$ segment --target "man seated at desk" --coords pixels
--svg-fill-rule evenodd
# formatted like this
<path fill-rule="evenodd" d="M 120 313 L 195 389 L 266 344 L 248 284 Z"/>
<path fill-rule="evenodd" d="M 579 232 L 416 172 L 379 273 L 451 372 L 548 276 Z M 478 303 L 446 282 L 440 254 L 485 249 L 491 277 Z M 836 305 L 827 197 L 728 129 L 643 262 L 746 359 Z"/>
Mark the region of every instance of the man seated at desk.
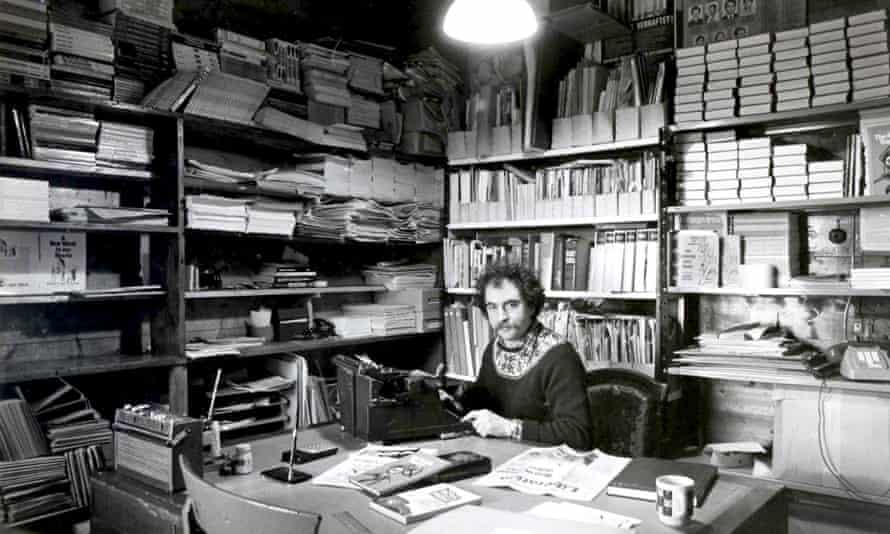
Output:
<path fill-rule="evenodd" d="M 585 387 L 585 370 L 577 353 L 569 343 L 537 321 L 545 296 L 541 284 L 527 268 L 513 264 L 496 264 L 488 268 L 479 278 L 476 285 L 479 290 L 476 303 L 486 315 L 496 335 L 486 348 L 477 380 L 459 397 L 464 409 L 471 410 L 463 419 L 470 422 L 480 436 L 503 437 L 552 444 L 565 443 L 574 448 L 584 450 L 591 449 L 591 421 Z"/>

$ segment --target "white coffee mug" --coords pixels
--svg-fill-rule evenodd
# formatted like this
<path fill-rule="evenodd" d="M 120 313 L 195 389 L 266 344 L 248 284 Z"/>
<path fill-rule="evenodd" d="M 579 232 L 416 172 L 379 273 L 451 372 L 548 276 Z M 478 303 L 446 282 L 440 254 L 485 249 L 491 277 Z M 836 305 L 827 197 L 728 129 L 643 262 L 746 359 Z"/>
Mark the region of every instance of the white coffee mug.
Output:
<path fill-rule="evenodd" d="M 664 475 L 656 478 L 656 509 L 659 520 L 668 526 L 677 527 L 684 525 L 693 516 L 695 483 L 691 478 L 678 475 Z"/>

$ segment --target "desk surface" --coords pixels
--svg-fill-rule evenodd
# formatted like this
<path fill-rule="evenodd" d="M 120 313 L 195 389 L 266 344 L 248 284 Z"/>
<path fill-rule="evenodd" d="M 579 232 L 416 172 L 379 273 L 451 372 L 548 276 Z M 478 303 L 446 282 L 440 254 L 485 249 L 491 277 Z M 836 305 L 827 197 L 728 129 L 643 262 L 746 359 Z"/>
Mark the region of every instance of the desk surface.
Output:
<path fill-rule="evenodd" d="M 250 475 L 221 477 L 215 472 L 207 473 L 205 479 L 234 493 L 270 504 L 319 513 L 323 516 L 320 532 L 327 534 L 354 534 L 332 515 L 347 510 L 375 534 L 399 533 L 408 531 L 414 525 L 404 526 L 368 508 L 370 498 L 357 490 L 312 485 L 310 481 L 290 486 L 267 479 L 259 474 L 262 470 L 279 465 L 281 452 L 289 447 L 290 435 L 284 435 L 252 442 L 254 470 Z M 730 475 L 720 475 L 702 507 L 695 510 L 694 522 L 681 532 L 766 532 L 784 532 L 786 518 L 781 485 Z M 415 444 L 437 448 L 440 453 L 462 450 L 471 450 L 490 457 L 496 467 L 526 449 L 528 445 L 506 440 L 484 439 L 477 437 L 464 437 L 454 440 L 419 442 Z M 660 524 L 656 516 L 654 503 L 610 496 L 604 492 L 590 503 L 579 503 L 642 520 L 639 534 L 675 533 L 679 531 Z M 341 433 L 335 424 L 315 429 L 300 432 L 300 443 L 332 443 L 340 448 L 337 455 L 299 466 L 300 470 L 316 475 L 341 462 L 348 453 L 361 449 L 365 444 Z M 513 490 L 475 486 L 470 478 L 456 484 L 483 497 L 483 505 L 513 511 L 524 511 L 539 503 L 557 499 L 522 494 Z"/>

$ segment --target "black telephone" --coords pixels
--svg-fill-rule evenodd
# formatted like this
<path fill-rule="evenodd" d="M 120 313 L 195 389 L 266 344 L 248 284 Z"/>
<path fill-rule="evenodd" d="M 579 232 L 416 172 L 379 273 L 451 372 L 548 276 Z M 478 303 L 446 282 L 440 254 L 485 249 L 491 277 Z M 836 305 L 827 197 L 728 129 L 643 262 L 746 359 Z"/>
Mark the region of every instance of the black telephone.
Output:
<path fill-rule="evenodd" d="M 828 378 L 839 374 L 840 370 L 840 366 L 846 347 L 846 342 L 832 346 L 824 351 L 816 351 L 808 352 L 803 354 L 803 360 L 808 370 L 817 378 Z"/>
<path fill-rule="evenodd" d="M 890 381 L 890 344 L 883 342 L 863 342 L 839 343 L 827 349 L 822 353 L 812 353 L 804 356 L 804 362 L 812 374 L 818 378 L 826 378 L 839 374 L 850 380 L 885 381 Z"/>

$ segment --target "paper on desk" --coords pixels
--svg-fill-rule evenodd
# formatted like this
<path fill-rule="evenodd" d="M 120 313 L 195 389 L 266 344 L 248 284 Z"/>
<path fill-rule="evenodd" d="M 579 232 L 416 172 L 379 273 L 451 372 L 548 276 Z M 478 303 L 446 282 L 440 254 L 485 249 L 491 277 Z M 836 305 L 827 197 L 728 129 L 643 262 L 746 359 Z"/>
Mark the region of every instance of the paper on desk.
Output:
<path fill-rule="evenodd" d="M 546 502 L 529 509 L 525 513 L 544 518 L 559 520 L 567 520 L 599 525 L 603 525 L 630 530 L 641 524 L 641 520 L 597 509 L 566 502 Z"/>
<path fill-rule="evenodd" d="M 508 487 L 524 493 L 539 495 L 547 494 L 570 500 L 590 501 L 606 487 L 628 463 L 631 459 L 608 455 L 598 450 L 584 453 L 578 452 L 567 446 L 562 445 L 557 447 L 533 448 L 511 459 L 484 477 L 477 480 L 474 484 L 490 487 Z"/>
<path fill-rule="evenodd" d="M 766 451 L 763 446 L 759 443 L 751 441 L 752 442 L 728 442 L 708 444 L 704 447 L 705 452 L 712 452 L 727 453 L 732 452 L 756 454 L 764 454 Z"/>
<path fill-rule="evenodd" d="M 312 485 L 318 485 L 357 489 L 355 485 L 349 481 L 349 477 L 378 467 L 394 461 L 405 456 L 419 452 L 435 456 L 438 451 L 433 448 L 403 447 L 395 446 L 381 446 L 372 444 L 359 451 L 351 454 L 347 459 L 312 479 Z"/>

